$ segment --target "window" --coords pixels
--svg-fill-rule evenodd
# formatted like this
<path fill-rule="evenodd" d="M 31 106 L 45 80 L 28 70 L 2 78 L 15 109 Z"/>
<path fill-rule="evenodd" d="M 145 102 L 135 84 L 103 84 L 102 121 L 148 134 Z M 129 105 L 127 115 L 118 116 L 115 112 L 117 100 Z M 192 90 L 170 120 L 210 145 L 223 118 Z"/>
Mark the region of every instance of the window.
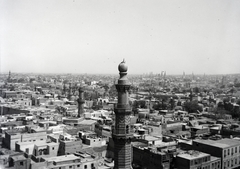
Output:
<path fill-rule="evenodd" d="M 94 164 L 92 162 L 91 167 L 92 168 L 94 168 Z"/>
<path fill-rule="evenodd" d="M 129 126 L 127 124 L 126 128 L 126 132 L 128 135 L 129 131 Z"/>
<path fill-rule="evenodd" d="M 87 169 L 87 165 L 84 165 L 84 169 Z"/>
<path fill-rule="evenodd" d="M 77 166 L 78 167 L 80 167 L 79 163 Z"/>
<path fill-rule="evenodd" d="M 23 166 L 23 162 L 20 162 L 20 165 Z"/>
<path fill-rule="evenodd" d="M 72 166 L 69 166 L 69 168 L 72 168 Z"/>
<path fill-rule="evenodd" d="M 230 149 L 228 149 L 228 155 L 230 155 Z"/>
<path fill-rule="evenodd" d="M 193 165 L 193 161 L 191 159 L 190 163 L 191 167 Z"/>
<path fill-rule="evenodd" d="M 54 147 L 52 147 L 52 150 L 54 150 Z"/>

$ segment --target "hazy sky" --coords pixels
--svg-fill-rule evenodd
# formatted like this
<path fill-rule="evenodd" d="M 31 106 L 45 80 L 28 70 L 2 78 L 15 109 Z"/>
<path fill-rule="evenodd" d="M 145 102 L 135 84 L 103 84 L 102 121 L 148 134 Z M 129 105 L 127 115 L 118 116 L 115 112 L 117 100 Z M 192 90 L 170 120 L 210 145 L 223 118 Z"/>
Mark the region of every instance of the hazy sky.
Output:
<path fill-rule="evenodd" d="M 125 58 L 131 74 L 142 73 L 160 73 L 164 70 L 169 74 L 182 74 L 184 70 L 188 74 L 194 73 L 197 74 L 211 74 L 240 73 L 240 0 L 116 0 L 0 0 L 0 72 L 6 72 L 10 70 L 13 72 L 54 73 L 105 73 L 118 74 L 117 65 Z"/>

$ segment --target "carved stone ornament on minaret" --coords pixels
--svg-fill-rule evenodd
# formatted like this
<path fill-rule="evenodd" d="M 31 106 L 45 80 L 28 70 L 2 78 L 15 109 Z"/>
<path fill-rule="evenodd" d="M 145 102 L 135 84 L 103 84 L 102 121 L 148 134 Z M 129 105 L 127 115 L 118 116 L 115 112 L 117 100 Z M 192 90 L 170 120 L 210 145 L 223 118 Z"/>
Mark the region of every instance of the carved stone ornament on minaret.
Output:
<path fill-rule="evenodd" d="M 129 94 L 130 84 L 127 78 L 127 72 L 128 68 L 124 60 L 119 64 L 118 68 L 120 76 L 119 80 L 118 78 L 118 83 L 115 85 L 118 93 L 118 102 L 114 109 L 115 115 L 115 125 L 113 128 L 112 135 L 114 143 L 114 169 L 132 169 L 132 149 L 131 140 L 133 136 L 133 135 L 130 122 L 131 108 L 129 104 L 128 96 Z"/>

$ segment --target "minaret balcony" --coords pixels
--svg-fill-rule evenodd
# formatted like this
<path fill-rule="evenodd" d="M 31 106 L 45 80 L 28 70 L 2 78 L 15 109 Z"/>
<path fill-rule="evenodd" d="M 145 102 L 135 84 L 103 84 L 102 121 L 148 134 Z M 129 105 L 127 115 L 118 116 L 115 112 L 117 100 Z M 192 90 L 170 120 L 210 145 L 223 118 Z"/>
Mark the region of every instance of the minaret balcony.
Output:
<path fill-rule="evenodd" d="M 128 134 L 132 135 L 134 132 L 134 130 L 132 129 L 127 130 L 129 131 L 122 130 L 118 130 L 113 127 L 112 130 L 112 134 L 119 135 L 128 135 Z"/>
<path fill-rule="evenodd" d="M 133 138 L 133 134 L 132 133 L 126 134 L 116 134 L 112 133 L 113 140 L 114 139 L 132 139 Z"/>

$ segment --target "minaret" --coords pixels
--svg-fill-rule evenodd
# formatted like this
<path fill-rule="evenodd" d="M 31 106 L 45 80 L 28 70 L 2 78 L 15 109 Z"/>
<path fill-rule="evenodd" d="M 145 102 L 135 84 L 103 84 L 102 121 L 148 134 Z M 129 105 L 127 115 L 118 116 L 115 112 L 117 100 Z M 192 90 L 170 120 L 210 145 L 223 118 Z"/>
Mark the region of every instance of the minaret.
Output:
<path fill-rule="evenodd" d="M 9 74 L 8 78 L 11 79 L 11 71 L 9 71 Z"/>
<path fill-rule="evenodd" d="M 9 73 L 7 81 L 10 82 L 11 78 L 11 71 L 9 71 Z"/>
<path fill-rule="evenodd" d="M 118 68 L 120 76 L 119 80 L 118 78 L 118 83 L 115 85 L 118 92 L 118 102 L 115 108 L 114 107 L 115 117 L 115 125 L 112 132 L 112 136 L 114 143 L 114 169 L 132 169 L 131 162 L 132 164 L 132 151 L 131 140 L 133 136 L 132 132 L 131 131 L 130 120 L 131 108 L 129 104 L 128 96 L 129 94 L 128 92 L 130 88 L 130 84 L 126 77 L 128 68 L 124 60 L 119 64 Z"/>
<path fill-rule="evenodd" d="M 190 100 L 191 102 L 193 98 L 193 89 L 191 87 L 190 92 L 190 96 L 189 94 Z"/>
<path fill-rule="evenodd" d="M 71 100 L 72 92 L 72 85 L 73 84 L 69 83 L 69 89 L 68 100 L 70 101 Z"/>
<path fill-rule="evenodd" d="M 82 117 L 84 112 L 84 102 L 85 104 L 84 95 L 84 90 L 80 87 L 78 91 L 79 91 L 78 106 L 78 117 Z"/>
<path fill-rule="evenodd" d="M 66 87 L 65 82 L 63 88 L 63 93 L 62 93 L 65 97 L 66 95 Z"/>

